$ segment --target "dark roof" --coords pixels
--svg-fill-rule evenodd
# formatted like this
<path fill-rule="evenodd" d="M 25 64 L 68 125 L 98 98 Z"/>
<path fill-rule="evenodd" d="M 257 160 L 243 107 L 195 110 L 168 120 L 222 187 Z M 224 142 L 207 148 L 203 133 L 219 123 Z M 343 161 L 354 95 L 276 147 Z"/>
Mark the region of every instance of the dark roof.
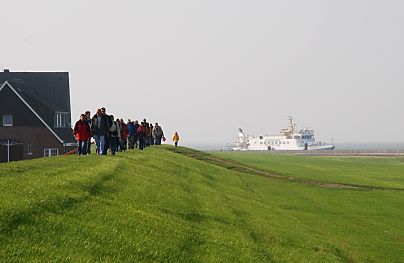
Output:
<path fill-rule="evenodd" d="M 55 128 L 54 125 L 55 112 L 67 112 L 68 123 L 71 123 L 71 117 L 69 81 L 69 76 L 68 72 L 0 72 L 0 85 L 6 81 L 7 81 L 34 110 L 61 139 L 65 142 L 75 142 L 71 127 L 63 128 Z"/>
<path fill-rule="evenodd" d="M 70 112 L 70 101 L 69 80 L 69 76 L 68 72 L 0 72 L 0 83 L 7 81 L 19 92 L 22 91 L 55 111 L 66 112 Z"/>

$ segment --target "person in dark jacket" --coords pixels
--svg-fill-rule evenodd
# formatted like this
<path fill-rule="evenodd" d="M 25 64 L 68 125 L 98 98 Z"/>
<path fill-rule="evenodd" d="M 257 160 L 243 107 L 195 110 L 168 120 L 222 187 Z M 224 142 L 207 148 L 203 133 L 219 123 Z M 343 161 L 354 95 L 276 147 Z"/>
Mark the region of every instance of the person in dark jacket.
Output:
<path fill-rule="evenodd" d="M 150 128 L 149 124 L 146 119 L 143 120 L 145 131 L 145 135 L 144 139 L 145 143 L 144 142 L 144 147 L 148 147 L 150 144 L 149 135 L 150 137 Z"/>
<path fill-rule="evenodd" d="M 85 122 L 86 121 L 90 127 L 90 132 L 92 129 L 92 120 L 90 111 L 87 111 L 85 112 L 86 118 Z M 90 134 L 90 136 L 87 142 L 87 153 L 90 154 L 91 154 L 91 140 L 92 134 Z"/>
<path fill-rule="evenodd" d="M 116 121 L 113 120 L 113 115 L 111 115 L 112 123 L 111 128 L 110 126 L 109 138 L 110 138 L 109 142 L 110 150 L 112 155 L 116 155 L 115 154 L 117 150 L 119 138 L 120 130 L 119 132 L 119 127 Z"/>
<path fill-rule="evenodd" d="M 97 152 L 99 155 L 106 154 L 106 150 L 105 144 L 106 140 L 105 139 L 109 134 L 109 128 L 110 128 L 108 120 L 106 116 L 107 115 L 102 114 L 101 109 L 97 109 L 97 113 L 94 116 L 92 120 L 92 130 L 96 143 L 97 148 Z"/>
<path fill-rule="evenodd" d="M 135 133 L 135 139 L 134 137 L 135 146 L 134 144 L 135 148 L 138 148 L 139 142 L 139 137 L 137 132 L 139 127 L 141 126 L 139 124 L 137 119 L 134 123 L 134 128 L 136 132 Z"/>
<path fill-rule="evenodd" d="M 122 135 L 121 139 L 122 139 L 121 144 L 121 148 L 124 152 L 127 148 L 128 131 L 128 128 L 126 124 L 126 122 L 125 124 L 122 118 L 120 119 L 120 123 L 122 131 Z"/>
<path fill-rule="evenodd" d="M 137 131 L 139 142 L 139 149 L 142 150 L 143 150 L 145 146 L 146 132 L 146 126 L 144 122 L 142 122 Z"/>
<path fill-rule="evenodd" d="M 87 153 L 87 143 L 91 135 L 90 131 L 90 127 L 86 120 L 86 116 L 85 114 L 81 114 L 80 119 L 76 122 L 73 130 L 73 134 L 78 142 L 78 154 L 81 155 L 86 155 Z"/>
<path fill-rule="evenodd" d="M 112 124 L 114 120 L 113 119 L 110 115 L 107 115 L 105 106 L 101 108 L 101 113 L 106 117 L 108 125 L 108 129 L 111 128 Z M 105 136 L 105 146 L 103 151 L 103 155 L 107 155 L 108 149 L 110 149 L 110 142 L 111 138 L 110 137 L 110 133 L 107 133 Z"/>

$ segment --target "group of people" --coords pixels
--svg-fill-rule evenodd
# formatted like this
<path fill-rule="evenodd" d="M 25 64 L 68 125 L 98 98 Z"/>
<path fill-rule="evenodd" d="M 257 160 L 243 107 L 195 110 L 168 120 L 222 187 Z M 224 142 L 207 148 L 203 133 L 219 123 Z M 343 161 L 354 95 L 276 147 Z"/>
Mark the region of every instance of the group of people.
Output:
<path fill-rule="evenodd" d="M 126 124 L 123 119 L 115 119 L 113 115 L 108 115 L 104 107 L 97 110 L 95 115 L 91 117 L 90 110 L 80 115 L 80 119 L 76 122 L 73 130 L 73 134 L 78 142 L 78 154 L 81 155 L 91 154 L 91 139 L 94 138 L 96 146 L 96 153 L 100 155 L 106 155 L 109 151 L 113 156 L 118 151 L 122 152 L 128 149 L 133 149 L 138 148 L 141 150 L 152 145 L 161 145 L 162 141 L 166 140 L 162 127 L 156 122 L 154 126 L 145 119 L 139 124 L 139 122 L 128 119 Z M 179 138 L 178 132 L 174 132 L 173 141 L 176 147 L 178 146 Z"/>

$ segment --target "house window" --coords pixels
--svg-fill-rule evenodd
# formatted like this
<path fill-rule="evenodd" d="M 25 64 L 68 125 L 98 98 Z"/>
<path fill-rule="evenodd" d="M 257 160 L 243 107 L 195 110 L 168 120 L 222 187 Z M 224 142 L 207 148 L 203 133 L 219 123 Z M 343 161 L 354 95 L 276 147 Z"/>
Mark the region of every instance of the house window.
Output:
<path fill-rule="evenodd" d="M 11 115 L 3 115 L 3 126 L 13 126 L 13 116 Z"/>
<path fill-rule="evenodd" d="M 27 147 L 27 153 L 28 155 L 32 155 L 33 153 L 32 144 L 28 144 Z"/>
<path fill-rule="evenodd" d="M 58 149 L 44 149 L 44 157 L 57 156 L 58 154 Z"/>
<path fill-rule="evenodd" d="M 62 112 L 56 112 L 55 115 L 55 127 L 67 127 L 68 125 L 68 114 L 70 113 Z"/>

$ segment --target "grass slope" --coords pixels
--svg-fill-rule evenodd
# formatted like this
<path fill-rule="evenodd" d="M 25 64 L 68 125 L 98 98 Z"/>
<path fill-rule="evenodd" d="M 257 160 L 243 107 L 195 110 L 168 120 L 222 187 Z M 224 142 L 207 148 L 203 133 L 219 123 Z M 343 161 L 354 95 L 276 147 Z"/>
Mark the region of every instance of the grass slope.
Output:
<path fill-rule="evenodd" d="M 392 188 L 404 189 L 404 157 L 346 157 L 324 156 L 312 156 L 281 154 L 255 153 L 250 152 L 214 152 L 213 155 L 224 158 L 234 160 L 238 162 L 260 168 L 276 174 L 326 182 L 344 183 L 358 185 Z"/>
<path fill-rule="evenodd" d="M 404 260 L 404 213 L 402 207 L 404 200 L 404 191 L 331 189 L 272 179 L 232 170 L 174 152 L 169 148 L 151 149 L 113 156 L 59 157 L 35 160 L 0 165 L 0 261 L 70 261 L 75 262 L 98 261 L 175 262 L 339 262 L 399 262 Z"/>

